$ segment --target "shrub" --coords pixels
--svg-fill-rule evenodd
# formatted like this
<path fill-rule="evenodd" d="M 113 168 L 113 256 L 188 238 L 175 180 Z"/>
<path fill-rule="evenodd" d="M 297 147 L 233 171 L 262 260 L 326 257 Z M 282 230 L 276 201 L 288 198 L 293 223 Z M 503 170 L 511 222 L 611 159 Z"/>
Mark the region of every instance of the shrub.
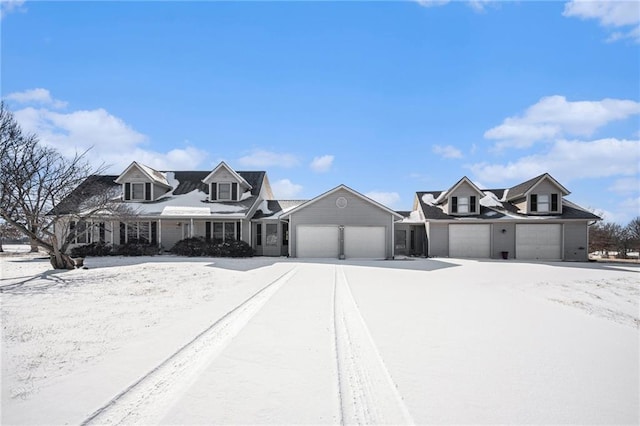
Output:
<path fill-rule="evenodd" d="M 204 239 L 196 237 L 183 239 L 177 242 L 171 250 L 172 253 L 183 256 L 187 256 L 191 257 L 198 256 L 207 256 L 209 243 L 207 243 Z"/>
<path fill-rule="evenodd" d="M 243 241 L 235 240 L 230 240 L 220 243 L 216 243 L 197 237 L 180 240 L 171 250 L 173 254 L 192 257 L 199 256 L 222 257 L 253 257 L 253 250 L 249 244 Z"/>
<path fill-rule="evenodd" d="M 95 242 L 88 244 L 84 245 L 75 247 L 71 249 L 71 257 L 75 258 L 80 257 L 95 256 L 93 257 L 107 256 L 111 254 L 112 250 L 112 246 L 106 243 L 102 242 Z"/>
<path fill-rule="evenodd" d="M 159 249 L 157 245 L 148 243 L 149 242 L 132 239 L 126 243 L 115 247 L 114 254 L 124 256 L 151 256 L 159 254 Z"/>

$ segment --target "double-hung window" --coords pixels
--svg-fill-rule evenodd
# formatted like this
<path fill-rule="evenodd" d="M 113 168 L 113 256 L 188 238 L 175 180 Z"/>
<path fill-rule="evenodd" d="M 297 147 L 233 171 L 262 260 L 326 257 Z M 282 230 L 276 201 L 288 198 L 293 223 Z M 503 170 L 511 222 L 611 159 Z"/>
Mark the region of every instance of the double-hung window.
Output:
<path fill-rule="evenodd" d="M 231 200 L 231 183 L 219 183 L 218 186 L 218 200 Z"/>
<path fill-rule="evenodd" d="M 134 200 L 144 200 L 145 196 L 144 195 L 144 191 L 145 187 L 144 183 L 132 183 L 131 186 L 131 199 Z"/>

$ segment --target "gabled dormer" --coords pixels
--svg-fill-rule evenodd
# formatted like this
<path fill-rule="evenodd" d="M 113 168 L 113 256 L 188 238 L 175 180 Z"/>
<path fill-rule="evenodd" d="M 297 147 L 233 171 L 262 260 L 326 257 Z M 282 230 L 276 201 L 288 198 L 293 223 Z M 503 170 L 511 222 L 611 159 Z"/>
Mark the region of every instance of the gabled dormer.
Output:
<path fill-rule="evenodd" d="M 479 214 L 480 207 L 479 200 L 484 197 L 484 193 L 472 182 L 466 177 L 466 176 L 461 179 L 452 187 L 448 190 L 442 200 L 445 213 L 454 216 L 471 216 Z"/>
<path fill-rule="evenodd" d="M 201 181 L 209 187 L 209 200 L 219 202 L 241 201 L 243 192 L 253 189 L 252 187 L 245 179 L 232 169 L 225 163 L 225 162 L 221 162 L 207 177 Z"/>
<path fill-rule="evenodd" d="M 509 189 L 506 199 L 516 206 L 520 212 L 532 215 L 558 215 L 562 214 L 563 197 L 571 193 L 549 174 L 546 173 L 515 186 Z"/>
<path fill-rule="evenodd" d="M 138 202 L 151 201 L 155 200 L 162 195 L 168 192 L 171 188 L 164 174 L 152 168 L 133 161 L 119 176 L 115 181 L 122 186 L 122 198 L 126 201 Z"/>

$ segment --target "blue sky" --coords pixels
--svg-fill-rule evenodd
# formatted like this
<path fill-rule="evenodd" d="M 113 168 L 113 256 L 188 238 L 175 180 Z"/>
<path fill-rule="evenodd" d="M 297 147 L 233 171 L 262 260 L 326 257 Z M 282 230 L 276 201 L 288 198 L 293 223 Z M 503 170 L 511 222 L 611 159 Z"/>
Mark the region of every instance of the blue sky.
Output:
<path fill-rule="evenodd" d="M 109 165 L 109 172 L 119 174 L 133 159 L 161 170 L 211 170 L 221 159 L 237 170 L 266 170 L 278 198 L 308 199 L 343 183 L 396 209 L 411 210 L 415 191 L 447 189 L 465 175 L 484 188 L 508 187 L 547 171 L 572 191 L 570 200 L 603 213 L 607 219 L 624 223 L 639 214 L 640 110 L 640 2 L 492 2 L 488 1 L 320 2 L 35 2 L 14 0 L 2 3 L 2 96 L 24 128 L 67 154 L 91 147 L 90 160 Z"/>

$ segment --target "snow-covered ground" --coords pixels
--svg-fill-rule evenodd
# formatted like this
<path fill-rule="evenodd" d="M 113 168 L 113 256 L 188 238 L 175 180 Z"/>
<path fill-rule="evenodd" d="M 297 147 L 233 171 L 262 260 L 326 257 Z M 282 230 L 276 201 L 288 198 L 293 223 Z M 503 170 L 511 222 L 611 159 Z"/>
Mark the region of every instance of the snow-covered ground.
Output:
<path fill-rule="evenodd" d="M 640 285 L 638 265 L 429 259 L 385 261 L 303 261 L 268 258 L 240 259 L 186 258 L 167 256 L 136 258 L 87 258 L 87 269 L 52 271 L 47 260 L 25 252 L 0 256 L 2 343 L 1 424 L 397 424 L 508 423 L 639 424 L 639 369 Z"/>

